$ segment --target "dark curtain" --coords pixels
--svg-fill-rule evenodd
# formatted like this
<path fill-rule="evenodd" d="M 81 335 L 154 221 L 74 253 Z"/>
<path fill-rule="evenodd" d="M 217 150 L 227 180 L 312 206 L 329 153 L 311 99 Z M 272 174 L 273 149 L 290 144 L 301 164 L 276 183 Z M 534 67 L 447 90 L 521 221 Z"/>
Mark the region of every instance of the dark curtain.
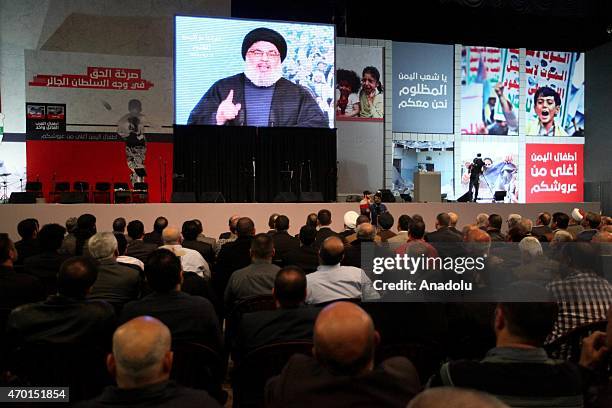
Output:
<path fill-rule="evenodd" d="M 217 126 L 175 126 L 174 136 L 174 192 L 195 192 L 198 197 L 201 192 L 216 191 L 222 192 L 227 202 L 252 202 L 254 192 L 256 202 L 271 202 L 278 193 L 291 190 L 299 196 L 299 192 L 315 191 L 322 193 L 324 201 L 334 201 L 336 197 L 336 180 L 337 176 L 336 153 L 336 129 L 295 128 L 264 128 Z M 256 187 L 253 193 L 253 158 L 255 162 Z"/>

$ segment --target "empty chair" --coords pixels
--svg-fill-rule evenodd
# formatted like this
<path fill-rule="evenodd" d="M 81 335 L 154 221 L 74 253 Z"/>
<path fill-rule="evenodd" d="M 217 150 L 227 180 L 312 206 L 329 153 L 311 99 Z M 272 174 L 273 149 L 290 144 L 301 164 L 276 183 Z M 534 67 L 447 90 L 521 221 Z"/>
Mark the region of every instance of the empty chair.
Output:
<path fill-rule="evenodd" d="M 25 191 L 28 192 L 34 193 L 37 198 L 43 198 L 43 187 L 42 182 L 38 181 L 27 181 L 25 187 Z"/>
<path fill-rule="evenodd" d="M 85 194 L 86 199 L 86 203 L 90 201 L 89 196 L 90 191 L 89 190 L 89 183 L 85 181 L 75 181 L 73 184 L 73 191 L 79 193 Z"/>
<path fill-rule="evenodd" d="M 64 181 L 58 181 L 60 182 L 55 182 L 53 186 L 52 185 L 53 190 L 50 193 L 50 202 L 54 202 L 52 203 L 58 202 L 60 197 L 62 193 L 65 193 L 70 191 L 70 182 Z"/>
<path fill-rule="evenodd" d="M 111 188 L 111 183 L 107 182 L 95 182 L 95 188 L 93 194 L 93 203 L 111 203 L 111 194 L 110 190 Z"/>
<path fill-rule="evenodd" d="M 132 198 L 132 202 L 137 203 L 144 203 L 148 202 L 148 183 L 144 182 L 136 182 L 133 186 Z"/>
<path fill-rule="evenodd" d="M 128 203 L 132 201 L 132 193 L 127 182 L 115 182 L 113 185 L 114 199 L 114 203 Z"/>

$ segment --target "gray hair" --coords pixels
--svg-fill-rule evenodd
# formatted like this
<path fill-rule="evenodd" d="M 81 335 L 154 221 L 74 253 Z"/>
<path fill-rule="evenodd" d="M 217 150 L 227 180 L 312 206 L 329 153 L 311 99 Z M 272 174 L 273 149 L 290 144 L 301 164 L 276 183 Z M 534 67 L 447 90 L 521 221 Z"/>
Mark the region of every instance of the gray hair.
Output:
<path fill-rule="evenodd" d="M 118 244 L 116 239 L 113 233 L 109 232 L 101 232 L 95 234 L 89 239 L 88 244 L 88 250 L 92 257 L 98 260 L 108 259 L 113 257 L 118 248 Z"/>
<path fill-rule="evenodd" d="M 507 218 L 508 229 L 509 228 L 510 229 L 518 225 L 522 218 L 522 216 L 518 214 L 509 214 Z"/>
<path fill-rule="evenodd" d="M 489 223 L 488 219 L 489 217 L 489 215 L 485 213 L 481 213 L 477 215 L 476 220 L 476 224 L 479 228 L 482 227 L 488 227 Z"/>
<path fill-rule="evenodd" d="M 552 238 L 551 243 L 571 242 L 574 240 L 573 235 L 569 232 L 565 230 L 560 230 L 555 232 Z"/>
<path fill-rule="evenodd" d="M 526 254 L 533 258 L 539 256 L 543 255 L 543 251 L 541 243 L 539 242 L 537 238 L 528 236 L 522 239 L 519 244 L 519 248 L 522 254 Z"/>

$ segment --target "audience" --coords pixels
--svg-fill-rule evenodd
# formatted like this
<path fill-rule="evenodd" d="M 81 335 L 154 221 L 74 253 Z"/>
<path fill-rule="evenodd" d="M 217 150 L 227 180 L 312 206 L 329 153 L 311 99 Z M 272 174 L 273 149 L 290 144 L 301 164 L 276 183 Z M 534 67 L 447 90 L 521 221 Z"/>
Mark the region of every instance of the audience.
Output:
<path fill-rule="evenodd" d="M 152 243 L 158 246 L 158 247 L 163 245 L 163 241 L 162 234 L 163 230 L 168 226 L 168 221 L 165 217 L 161 216 L 155 219 L 153 227 L 153 231 L 148 233 L 144 235 L 143 241 L 145 242 Z"/>
<path fill-rule="evenodd" d="M 308 290 L 307 299 L 307 304 L 319 304 L 340 299 L 375 299 L 380 298 L 378 294 L 373 288 L 370 280 L 362 269 L 350 266 L 341 266 L 340 264 L 344 256 L 344 246 L 341 239 L 335 236 L 331 236 L 324 241 L 319 251 L 320 266 L 317 269 L 317 271 L 307 275 L 307 286 Z"/>
<path fill-rule="evenodd" d="M 158 245 L 154 243 L 144 241 L 144 224 L 138 220 L 133 220 L 128 223 L 127 228 L 128 235 L 131 239 L 126 250 L 126 254 L 139 260 L 144 263 L 149 255 L 155 250 L 157 249 Z"/>
<path fill-rule="evenodd" d="M 192 220 L 196 225 L 198 229 L 197 241 L 203 242 L 208 244 L 212 247 L 213 251 L 213 255 L 216 245 L 216 239 L 212 237 L 207 237 L 203 232 L 203 225 L 200 219 L 195 219 L 193 220 Z M 206 257 L 204 258 L 208 261 Z"/>
<path fill-rule="evenodd" d="M 295 340 L 308 340 L 312 339 L 313 326 L 320 309 L 305 306 L 307 282 L 305 274 L 299 267 L 284 267 L 277 272 L 274 281 L 274 286 L 271 292 L 275 300 L 276 310 L 247 313 L 242 316 L 235 343 L 234 354 L 237 359 L 248 352 L 265 345 L 279 342 Z"/>
<path fill-rule="evenodd" d="M 461 231 L 460 231 L 456 228 L 458 221 L 459 217 L 457 213 L 452 212 L 448 212 L 448 214 L 450 218 L 450 224 L 449 229 L 453 232 L 460 236 L 463 239 L 463 235 Z"/>
<path fill-rule="evenodd" d="M 126 266 L 131 267 L 135 269 L 141 274 L 144 270 L 144 263 L 137 258 L 126 255 L 126 252 L 128 243 L 126 238 L 124 234 L 116 232 L 113 232 L 118 245 L 117 250 L 118 254 L 117 259 L 118 264 Z"/>
<path fill-rule="evenodd" d="M 106 302 L 97 300 L 90 300 L 86 298 L 98 276 L 97 266 L 89 257 L 74 257 L 65 261 L 61 266 L 57 275 L 57 294 L 51 295 L 44 301 L 21 306 L 13 310 L 8 318 L 7 331 L 15 344 L 69 344 L 108 347 L 115 327 L 115 315 L 113 307 Z"/>
<path fill-rule="evenodd" d="M 362 244 L 366 243 L 374 246 L 376 234 L 376 229 L 371 223 L 366 222 L 360 224 L 357 228 L 357 238 L 349 244 L 345 245 L 345 254 L 341 264 L 347 266 L 351 266 L 361 268 L 362 256 Z"/>
<path fill-rule="evenodd" d="M 566 229 L 573 235 L 574 239 L 584 230 L 582 223 L 584 218 L 585 212 L 575 207 L 568 218 L 568 223 Z"/>
<path fill-rule="evenodd" d="M 401 255 L 408 254 L 413 246 L 417 245 L 422 246 L 427 257 L 433 258 L 438 256 L 438 252 L 432 245 L 428 243 L 424 240 L 425 230 L 425 223 L 421 220 L 417 221 L 413 220 L 409 227 L 408 234 L 408 238 L 407 242 L 400 246 L 396 248 L 395 252 Z"/>
<path fill-rule="evenodd" d="M 268 220 L 268 227 L 270 228 L 268 232 L 267 233 L 272 235 L 276 233 L 275 221 L 280 214 L 276 213 L 272 213 L 274 214 L 271 214 Z"/>
<path fill-rule="evenodd" d="M 237 237 L 234 241 L 223 244 L 218 256 L 215 272 L 213 278 L 213 283 L 217 296 L 221 299 L 224 295 L 226 286 L 233 272 L 247 266 L 251 263 L 251 256 L 250 251 L 253 238 L 255 234 L 255 226 L 252 220 L 246 217 L 242 217 L 237 220 L 235 228 Z"/>
<path fill-rule="evenodd" d="M 437 375 L 428 382 L 430 387 L 442 385 L 472 389 L 491 393 L 510 406 L 517 407 L 531 406 L 546 407 L 572 406 L 578 407 L 583 405 L 583 382 L 580 370 L 571 363 L 551 360 L 542 346 L 547 335 L 550 331 L 556 314 L 556 307 L 554 303 L 545 301 L 548 297 L 546 290 L 536 285 L 522 284 L 513 289 L 533 293 L 534 302 L 499 303 L 495 309 L 494 324 L 496 347 L 490 350 L 482 361 L 452 361 L 444 364 Z"/>
<path fill-rule="evenodd" d="M 91 255 L 88 248 L 89 240 L 97 231 L 96 222 L 96 217 L 91 214 L 83 214 L 77 218 L 77 227 L 73 234 L 66 235 L 63 245 L 69 253 L 67 254 L 74 256 L 86 255 L 87 256 Z"/>
<path fill-rule="evenodd" d="M 127 223 L 125 218 L 121 217 L 114 219 L 112 226 L 112 232 L 121 234 L 125 234 L 126 227 Z"/>
<path fill-rule="evenodd" d="M 148 316 L 142 316 L 129 321 L 118 328 L 113 335 L 112 344 L 112 351 L 107 360 L 107 366 L 109 371 L 115 379 L 117 385 L 107 387 L 101 395 L 89 401 L 83 402 L 80 406 L 89 408 L 106 407 L 131 407 L 135 406 L 162 407 L 171 406 L 185 408 L 199 407 L 208 408 L 220 408 L 221 406 L 203 390 L 195 390 L 181 386 L 169 380 L 173 361 L 173 354 L 171 350 L 172 338 L 170 331 L 163 323 L 156 319 Z"/>
<path fill-rule="evenodd" d="M 394 223 L 394 218 L 390 212 L 386 212 L 379 215 L 378 219 L 378 223 L 379 229 L 377 233 L 380 237 L 382 242 L 387 242 L 391 238 L 395 237 L 396 235 L 391 229 Z"/>
<path fill-rule="evenodd" d="M 18 258 L 15 265 L 23 265 L 25 260 L 31 256 L 39 254 L 40 252 L 39 242 L 37 238 L 39 230 L 39 224 L 37 220 L 32 218 L 26 219 L 19 222 L 17 226 L 17 231 L 21 238 L 22 239 L 14 243 L 16 249 L 18 254 Z"/>
<path fill-rule="evenodd" d="M 338 234 L 330 228 L 332 221 L 330 210 L 323 209 L 318 212 L 317 216 L 318 230 L 315 242 L 316 249 L 320 248 L 323 242 L 327 238 L 331 236 L 335 236 Z"/>
<path fill-rule="evenodd" d="M 215 256 L 219 256 L 218 255 L 221 249 L 225 244 L 236 241 L 238 237 L 237 228 L 238 221 L 241 217 L 237 215 L 233 215 L 228 219 L 229 232 L 221 233 L 217 242 L 215 249 Z"/>
<path fill-rule="evenodd" d="M 220 328 L 216 313 L 210 301 L 200 296 L 194 296 L 181 292 L 181 286 L 183 275 L 180 259 L 171 251 L 160 248 L 151 255 L 145 265 L 145 273 L 149 287 L 154 291 L 141 299 L 126 304 L 120 314 L 120 322 L 126 322 L 138 316 L 149 315 L 159 319 L 169 328 L 175 342 L 184 341 L 190 341 L 204 344 L 218 351 L 222 351 L 222 344 Z"/>
<path fill-rule="evenodd" d="M 282 265 L 287 254 L 292 251 L 299 248 L 300 244 L 299 239 L 288 234 L 289 226 L 289 218 L 284 215 L 278 215 L 276 218 L 274 223 L 275 231 L 271 236 L 273 241 L 275 252 L 274 263 L 278 265 Z"/>
<path fill-rule="evenodd" d="M 317 317 L 314 328 L 314 339 L 313 357 L 297 354 L 291 357 L 280 375 L 270 380 L 266 387 L 266 407 L 327 407 L 338 406 L 387 407 L 404 407 L 420 390 L 420 382 L 416 370 L 410 361 L 403 357 L 392 357 L 375 368 L 374 353 L 381 337 L 376 331 L 371 317 L 358 306 L 347 302 L 338 302 L 324 308 Z M 335 237 L 327 239 L 341 241 Z"/>
<path fill-rule="evenodd" d="M 166 227 L 162 233 L 162 238 L 164 245 L 159 247 L 171 251 L 180 258 L 183 270 L 187 272 L 193 272 L 205 279 L 211 279 L 211 271 L 209 265 L 199 252 L 192 249 L 186 248 L 181 245 L 182 241 L 182 236 L 178 229 L 174 227 Z"/>
<path fill-rule="evenodd" d="M 57 274 L 61 265 L 68 257 L 59 253 L 64 237 L 66 230 L 64 227 L 58 224 L 47 224 L 40 229 L 37 239 L 41 253 L 26 258 L 24 262 L 24 271 L 38 278 L 44 284 L 47 294 L 51 295 L 56 293 Z"/>
<path fill-rule="evenodd" d="M 518 225 L 522 219 L 522 216 L 518 214 L 509 214 L 507 218 L 507 224 L 508 230 L 510 230 Z"/>
<path fill-rule="evenodd" d="M 225 310 L 230 312 L 235 304 L 245 299 L 253 296 L 270 294 L 274 285 L 274 281 L 277 271 L 281 268 L 271 263 L 275 253 L 275 249 L 272 237 L 268 233 L 262 233 L 254 236 L 251 242 L 250 254 L 251 260 L 251 264 L 232 273 L 226 287 L 224 296 Z"/>
<path fill-rule="evenodd" d="M 598 214 L 590 211 L 585 214 L 582 223 L 584 230 L 577 235 L 575 240 L 585 242 L 590 242 L 594 235 L 598 233 L 598 228 L 601 222 L 601 216 Z"/>
<path fill-rule="evenodd" d="M 100 300 L 104 300 L 112 304 L 119 311 L 124 304 L 138 297 L 141 282 L 140 275 L 138 271 L 130 267 L 118 264 L 117 260 L 118 252 L 118 243 L 113 233 L 109 232 L 96 233 L 96 234 L 90 238 L 88 245 L 90 254 L 98 263 L 98 276 L 89 295 L 90 299 Z"/>
<path fill-rule="evenodd" d="M 43 285 L 40 280 L 28 274 L 15 272 L 14 265 L 18 256 L 14 245 L 8 236 L 8 234 L 0 233 L 0 308 L 7 310 L 12 309 L 17 306 L 42 300 L 45 296 L 45 290 Z"/>
<path fill-rule="evenodd" d="M 181 232 L 182 234 L 182 242 L 181 244 L 183 248 L 194 250 L 199 253 L 209 266 L 214 262 L 214 246 L 207 242 L 202 241 L 198 238 L 201 231 L 201 226 L 194 220 L 188 220 L 183 223 Z"/>
<path fill-rule="evenodd" d="M 314 244 L 317 231 L 315 227 L 309 225 L 305 225 L 300 228 L 299 238 L 300 242 L 300 247 L 292 250 L 286 254 L 283 262 L 283 266 L 288 266 L 293 265 L 298 267 L 307 274 L 315 271 L 319 265 L 318 252 Z"/>
<path fill-rule="evenodd" d="M 357 219 L 360 215 L 354 211 L 347 211 L 344 215 L 344 231 L 338 234 L 338 235 L 344 239 L 349 236 L 355 234 L 355 229 L 357 225 Z"/>
<path fill-rule="evenodd" d="M 502 223 L 503 221 L 501 216 L 497 214 L 491 214 L 488 219 L 488 226 L 486 230 L 490 237 L 491 237 L 491 241 L 498 242 L 503 242 L 507 241 L 507 236 L 501 232 Z"/>
<path fill-rule="evenodd" d="M 481 213 L 477 215 L 475 225 L 478 228 L 486 232 L 489 226 L 489 215 L 485 213 Z"/>
<path fill-rule="evenodd" d="M 536 221 L 536 225 L 532 229 L 532 234 L 539 239 L 541 237 L 545 237 L 549 234 L 553 232 L 550 226 L 552 218 L 551 214 L 548 212 L 543 212 L 538 215 Z"/>
<path fill-rule="evenodd" d="M 498 399 L 488 394 L 478 391 L 452 387 L 437 387 L 425 390 L 412 399 L 406 408 L 439 408 L 441 407 L 450 408 L 510 408 Z"/>
<path fill-rule="evenodd" d="M 404 214 L 399 217 L 397 225 L 397 233 L 395 236 L 388 239 L 387 242 L 391 244 L 400 243 L 406 243 L 408 240 L 408 233 L 412 220 L 410 216 Z"/>

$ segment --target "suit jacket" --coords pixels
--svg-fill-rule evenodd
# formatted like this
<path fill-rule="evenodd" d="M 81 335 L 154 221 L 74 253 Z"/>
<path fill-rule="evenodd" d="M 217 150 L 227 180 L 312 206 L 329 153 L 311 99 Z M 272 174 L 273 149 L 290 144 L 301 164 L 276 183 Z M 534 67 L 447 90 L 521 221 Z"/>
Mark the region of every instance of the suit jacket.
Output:
<path fill-rule="evenodd" d="M 119 264 L 114 260 L 103 260 L 99 262 L 98 271 L 98 276 L 89 296 L 91 299 L 104 300 L 110 303 L 117 308 L 130 301 L 135 299 L 139 296 L 140 286 L 141 285 L 140 274 L 136 269 Z"/>
<path fill-rule="evenodd" d="M 326 226 L 325 227 L 321 227 L 317 232 L 315 240 L 315 246 L 317 249 L 321 247 L 322 244 L 325 239 L 331 236 L 337 235 L 339 235 L 330 228 Z"/>
<path fill-rule="evenodd" d="M 18 241 L 14 244 L 18 254 L 18 259 L 15 264 L 18 265 L 22 265 L 26 259 L 32 256 L 39 254 L 41 250 L 37 239 L 31 239 L 27 240 L 21 239 L 23 240 Z"/>
<path fill-rule="evenodd" d="M 319 264 L 318 252 L 313 243 L 312 245 L 306 246 L 302 246 L 291 251 L 286 254 L 283 261 L 283 266 L 295 265 L 301 268 L 306 274 L 314 272 L 317 268 Z"/>
<path fill-rule="evenodd" d="M 377 235 L 378 235 L 381 237 L 381 241 L 384 242 L 386 242 L 391 238 L 395 237 L 397 234 L 389 230 L 380 230 Z"/>
<path fill-rule="evenodd" d="M 280 375 L 271 379 L 267 384 L 265 393 L 266 407 L 308 407 L 405 407 L 409 401 L 420 391 L 420 384 L 414 366 L 402 357 L 403 365 L 401 375 L 379 367 L 369 372 L 359 376 L 351 376 L 333 375 L 315 359 L 311 357 L 298 354 L 290 358 Z"/>
<path fill-rule="evenodd" d="M 18 344 L 27 343 L 48 343 L 110 346 L 111 338 L 115 328 L 116 320 L 113 307 L 104 301 L 88 300 L 84 298 L 74 298 L 61 295 L 51 295 L 44 301 L 21 306 L 13 310 L 8 319 L 7 328 L 8 333 Z"/>
<path fill-rule="evenodd" d="M 576 240 L 579 241 L 586 242 L 590 242 L 594 236 L 598 233 L 598 229 L 588 229 L 590 230 L 585 230 L 581 232 L 576 236 Z"/>
<path fill-rule="evenodd" d="M 439 256 L 443 258 L 448 257 L 456 257 L 462 255 L 464 251 L 462 243 L 463 242 L 462 238 L 450 230 L 449 227 L 443 227 L 435 231 L 429 233 L 425 235 L 425 241 L 432 243 L 438 252 Z"/>
<path fill-rule="evenodd" d="M 531 234 L 537 237 L 543 236 L 546 236 L 546 234 L 551 234 L 552 230 L 549 226 L 541 225 L 537 225 L 539 226 L 534 226 L 533 225 Z"/>
<path fill-rule="evenodd" d="M 192 341 L 204 344 L 218 351 L 222 350 L 222 344 L 220 326 L 213 305 L 205 298 L 198 296 L 193 296 L 177 291 L 172 291 L 167 293 L 152 293 L 139 300 L 127 303 L 122 310 L 119 321 L 122 324 L 138 316 L 149 315 L 160 320 L 169 328 L 173 341 Z"/>
<path fill-rule="evenodd" d="M 237 270 L 231 275 L 224 294 L 224 302 L 225 306 L 228 311 L 238 302 L 252 296 L 263 295 L 270 295 L 274 286 L 275 276 L 280 269 L 278 266 L 262 260 L 254 260 L 251 264 L 244 268 Z"/>
<path fill-rule="evenodd" d="M 157 245 L 158 247 L 163 245 L 162 233 L 156 232 L 157 231 L 153 231 L 145 234 L 143 238 L 144 242 L 153 243 Z"/>
<path fill-rule="evenodd" d="M 244 314 L 239 325 L 237 336 L 235 340 L 234 355 L 237 357 L 242 356 L 251 351 L 257 348 L 271 343 L 295 340 L 312 340 L 314 323 L 318 314 L 321 309 L 313 307 L 301 306 L 300 307 L 291 309 L 280 309 L 269 311 L 262 311 Z"/>
<path fill-rule="evenodd" d="M 44 284 L 47 295 L 54 295 L 57 291 L 57 274 L 59 271 L 61 264 L 69 257 L 54 251 L 46 251 L 28 258 L 24 261 L 24 270 L 25 272 L 38 278 Z"/>
<path fill-rule="evenodd" d="M 502 233 L 499 229 L 490 228 L 485 232 L 487 232 L 491 239 L 491 241 L 498 242 L 505 242 L 507 239 L 506 235 Z"/>
<path fill-rule="evenodd" d="M 210 266 L 214 261 L 214 247 L 208 243 L 200 241 L 194 240 L 196 241 L 190 241 L 186 240 L 182 242 L 182 246 L 186 248 L 191 249 L 198 251 L 207 262 Z"/>
<path fill-rule="evenodd" d="M 145 263 L 149 255 L 158 248 L 158 244 L 150 242 L 146 242 L 143 240 L 134 240 L 127 244 L 126 255 L 127 255 L 138 259 Z"/>
<path fill-rule="evenodd" d="M 272 235 L 275 251 L 274 263 L 279 265 L 283 264 L 283 260 L 288 253 L 294 250 L 299 248 L 300 244 L 300 240 L 289 235 L 287 231 L 279 231 Z"/>
<path fill-rule="evenodd" d="M 40 280 L 33 276 L 23 273 L 18 273 L 12 268 L 4 266 L 0 266 L 0 308 L 8 309 L 12 309 L 20 305 L 39 301 L 44 299 L 45 295 L 45 290 L 43 285 Z"/>
<path fill-rule="evenodd" d="M 213 272 L 212 281 L 215 292 L 219 298 L 223 298 L 226 287 L 230 277 L 234 271 L 246 267 L 251 263 L 250 248 L 253 236 L 238 237 L 235 241 L 226 243 L 222 246 L 217 258 L 217 262 Z"/>
<path fill-rule="evenodd" d="M 408 240 L 408 232 L 406 231 L 399 231 L 395 236 L 388 239 L 387 242 L 390 243 L 406 243 Z"/>

